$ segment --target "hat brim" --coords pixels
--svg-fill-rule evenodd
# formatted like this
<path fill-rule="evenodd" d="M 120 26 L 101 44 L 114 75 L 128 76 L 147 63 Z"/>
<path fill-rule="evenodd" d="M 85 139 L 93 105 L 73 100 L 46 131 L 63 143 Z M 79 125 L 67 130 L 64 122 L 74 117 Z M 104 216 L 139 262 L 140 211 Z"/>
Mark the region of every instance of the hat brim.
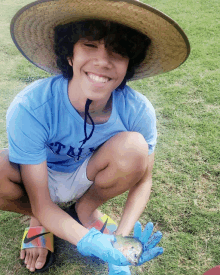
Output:
<path fill-rule="evenodd" d="M 127 26 L 137 30 L 146 35 L 151 39 L 151 44 L 145 59 L 135 73 L 131 80 L 139 79 L 152 76 L 173 70 L 182 64 L 188 58 L 190 51 L 190 45 L 187 37 L 184 32 L 175 21 L 163 13 L 148 5 L 142 3 L 136 0 L 45 0 L 41 0 L 28 4 L 16 13 L 11 22 L 11 35 L 14 42 L 17 47 L 24 56 L 26 58 L 35 65 L 48 72 L 54 74 L 60 74 L 61 72 L 58 68 L 56 62 L 56 56 L 54 50 L 54 28 L 60 24 L 64 24 L 76 21 L 91 19 L 96 19 L 113 21 Z"/>

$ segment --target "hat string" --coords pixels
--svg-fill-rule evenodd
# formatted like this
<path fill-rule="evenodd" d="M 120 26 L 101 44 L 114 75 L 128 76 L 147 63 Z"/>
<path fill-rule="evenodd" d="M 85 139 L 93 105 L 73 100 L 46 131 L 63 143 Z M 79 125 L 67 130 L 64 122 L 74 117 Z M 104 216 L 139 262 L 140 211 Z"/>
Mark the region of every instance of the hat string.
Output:
<path fill-rule="evenodd" d="M 84 127 L 84 133 L 85 137 L 84 140 L 83 140 L 79 142 L 83 142 L 82 143 L 80 147 L 81 150 L 82 147 L 86 142 L 87 141 L 91 138 L 94 131 L 95 125 L 93 120 L 92 119 L 92 118 L 89 113 L 89 107 L 92 102 L 92 100 L 88 99 L 87 99 L 85 107 L 85 112 Z M 86 128 L 87 118 L 88 116 L 92 124 L 92 128 L 93 126 L 91 133 L 90 133 L 88 137 L 87 135 L 87 130 Z"/>

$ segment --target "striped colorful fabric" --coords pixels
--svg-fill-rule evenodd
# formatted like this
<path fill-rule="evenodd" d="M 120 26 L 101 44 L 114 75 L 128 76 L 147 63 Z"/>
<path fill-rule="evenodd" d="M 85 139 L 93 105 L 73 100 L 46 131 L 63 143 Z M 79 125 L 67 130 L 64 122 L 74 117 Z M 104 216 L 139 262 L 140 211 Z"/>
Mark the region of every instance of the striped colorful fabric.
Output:
<path fill-rule="evenodd" d="M 89 226 L 88 229 L 95 228 L 105 234 L 113 234 L 115 230 L 116 232 L 117 226 L 117 225 L 108 215 L 104 214 L 103 216 Z"/>
<path fill-rule="evenodd" d="M 46 229 L 45 228 L 41 226 L 36 226 L 38 227 L 30 227 L 26 228 L 23 237 L 21 247 L 21 249 L 32 248 L 37 247 L 41 247 L 46 248 L 52 252 L 54 252 L 54 241 L 53 234 L 50 232 L 46 231 Z"/>

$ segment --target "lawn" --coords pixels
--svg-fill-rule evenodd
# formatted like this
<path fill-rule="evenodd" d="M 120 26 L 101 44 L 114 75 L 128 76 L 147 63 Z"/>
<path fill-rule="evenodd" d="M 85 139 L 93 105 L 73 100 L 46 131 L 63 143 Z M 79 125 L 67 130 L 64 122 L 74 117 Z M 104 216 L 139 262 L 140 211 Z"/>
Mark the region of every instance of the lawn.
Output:
<path fill-rule="evenodd" d="M 177 69 L 169 73 L 155 77 L 130 83 L 132 87 L 147 96 L 156 109 L 158 129 L 158 141 L 156 149 L 156 159 L 153 174 L 153 186 L 150 200 L 140 220 L 144 224 L 151 220 L 155 225 L 155 229 L 163 232 L 163 238 L 161 244 L 165 250 L 163 255 L 138 268 L 134 268 L 134 273 L 152 275 L 201 275 L 207 270 L 219 264 L 220 254 L 220 187 L 219 183 L 220 161 L 220 71 L 219 67 L 220 61 L 220 21 L 219 17 L 220 7 L 219 0 L 204 1 L 146 0 L 144 2 L 164 12 L 177 21 L 186 33 L 190 41 L 191 47 L 191 54 L 187 61 Z M 0 71 L 1 75 L 0 84 L 0 147 L 7 147 L 7 139 L 5 127 L 5 116 L 7 108 L 15 95 L 24 87 L 36 79 L 49 76 L 48 74 L 35 67 L 23 58 L 14 45 L 10 37 L 10 20 L 18 9 L 31 1 L 25 0 L 0 0 L 1 5 L 0 30 Z M 27 217 L 12 213 L 0 211 L 0 275 L 24 275 L 29 273 L 22 268 L 18 260 L 21 239 L 24 229 L 28 224 Z M 47 274 L 103 274 L 93 270 L 82 261 L 68 263 L 65 259 L 61 267 L 52 268 Z M 118 221 L 127 195 L 124 194 L 103 205 L 102 210 Z"/>

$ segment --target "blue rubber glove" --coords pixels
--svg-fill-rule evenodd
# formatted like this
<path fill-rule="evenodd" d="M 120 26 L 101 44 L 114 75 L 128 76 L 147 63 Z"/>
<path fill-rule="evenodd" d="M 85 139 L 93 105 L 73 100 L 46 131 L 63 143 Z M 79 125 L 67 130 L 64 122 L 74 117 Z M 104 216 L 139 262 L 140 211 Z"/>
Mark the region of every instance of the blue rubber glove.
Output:
<path fill-rule="evenodd" d="M 109 263 L 108 268 L 109 266 L 109 275 L 131 275 L 131 273 L 129 267 L 130 266 L 117 266 Z"/>
<path fill-rule="evenodd" d="M 141 256 L 137 265 L 141 265 L 146 262 L 162 254 L 163 252 L 163 248 L 159 247 L 155 247 L 160 241 L 162 237 L 162 232 L 158 231 L 152 235 L 153 229 L 153 223 L 149 222 L 146 226 L 143 232 L 142 233 L 142 228 L 141 224 L 138 220 L 135 224 L 134 229 L 134 237 L 138 239 L 142 244 L 143 246 L 143 252 Z M 118 266 L 111 264 L 109 264 L 109 275 L 130 275 L 131 273 L 129 267 L 130 266 Z"/>
<path fill-rule="evenodd" d="M 141 256 L 137 265 L 141 265 L 146 262 L 162 254 L 163 252 L 163 248 L 161 247 L 155 247 L 160 241 L 162 237 L 162 232 L 158 231 L 152 235 L 153 229 L 153 223 L 149 222 L 146 226 L 142 233 L 142 228 L 141 224 L 138 220 L 135 224 L 134 229 L 134 237 L 136 238 L 142 243 L 143 247 L 143 252 Z"/>
<path fill-rule="evenodd" d="M 89 230 L 89 231 L 77 244 L 77 248 L 80 253 L 85 256 L 95 256 L 101 259 L 106 262 L 111 263 L 118 266 L 125 266 L 129 264 L 124 255 L 118 250 L 113 247 L 111 241 L 115 241 L 115 239 L 114 235 L 103 234 L 98 230 L 94 228 L 93 228 Z"/>

